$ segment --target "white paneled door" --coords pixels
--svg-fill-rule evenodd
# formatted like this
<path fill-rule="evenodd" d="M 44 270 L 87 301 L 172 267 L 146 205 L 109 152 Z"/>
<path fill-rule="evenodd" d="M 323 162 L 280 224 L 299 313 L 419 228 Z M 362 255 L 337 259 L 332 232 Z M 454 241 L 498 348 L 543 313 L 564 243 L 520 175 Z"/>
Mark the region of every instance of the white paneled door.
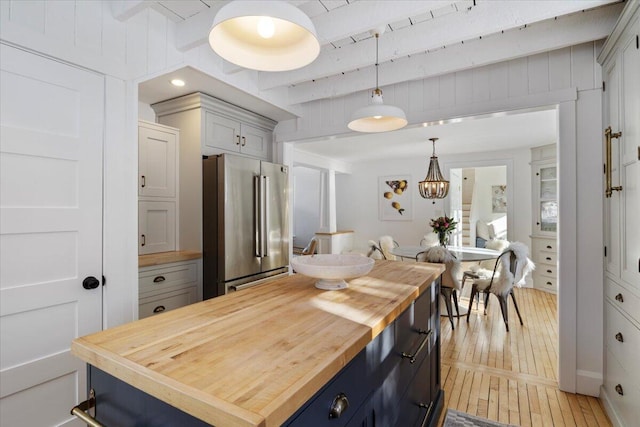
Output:
<path fill-rule="evenodd" d="M 70 408 L 86 398 L 86 367 L 69 352 L 71 339 L 102 329 L 102 286 L 87 277 L 102 278 L 102 165 L 104 80 L 102 76 L 0 43 L 0 357 L 0 426 L 45 426 L 77 423 L 69 413 Z"/>

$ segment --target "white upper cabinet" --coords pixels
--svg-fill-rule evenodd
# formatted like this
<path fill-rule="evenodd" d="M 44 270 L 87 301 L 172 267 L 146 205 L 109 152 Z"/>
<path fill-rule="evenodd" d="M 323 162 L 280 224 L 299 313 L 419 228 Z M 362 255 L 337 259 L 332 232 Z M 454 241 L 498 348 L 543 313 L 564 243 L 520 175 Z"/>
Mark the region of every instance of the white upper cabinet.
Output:
<path fill-rule="evenodd" d="M 138 129 L 139 165 L 139 196 L 160 197 L 176 197 L 176 192 L 177 146 L 178 130 L 147 122 L 140 121 Z"/>

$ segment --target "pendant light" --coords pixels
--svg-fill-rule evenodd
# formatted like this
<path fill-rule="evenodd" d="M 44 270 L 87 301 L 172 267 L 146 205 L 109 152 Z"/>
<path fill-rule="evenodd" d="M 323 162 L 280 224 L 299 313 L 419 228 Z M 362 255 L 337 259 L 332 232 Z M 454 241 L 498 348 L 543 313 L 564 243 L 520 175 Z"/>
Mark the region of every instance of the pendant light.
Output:
<path fill-rule="evenodd" d="M 235 0 L 222 7 L 215 16 L 209 35 L 209 44 L 214 51 L 227 61 L 246 68 L 263 71 L 285 71 L 300 68 L 314 61 L 320 52 L 320 46 L 313 23 L 309 17 L 299 9 L 288 2 L 264 0 L 257 1 L 243 0 Z"/>
<path fill-rule="evenodd" d="M 385 132 L 399 129 L 407 125 L 407 121 L 406 116 L 403 110 L 397 107 L 389 105 L 385 105 L 383 102 L 382 90 L 378 87 L 378 49 L 379 31 L 373 32 L 376 42 L 376 60 L 375 64 L 376 80 L 376 88 L 373 90 L 370 105 L 361 108 L 357 110 L 352 114 L 350 122 L 348 124 L 348 128 L 354 131 L 363 132 Z"/>
<path fill-rule="evenodd" d="M 418 182 L 419 190 L 422 197 L 428 199 L 442 199 L 447 196 L 449 188 L 449 181 L 445 180 L 440 170 L 438 159 L 435 154 L 435 142 L 439 138 L 428 138 L 432 141 L 433 147 L 433 153 L 431 157 L 427 174 L 424 181 Z"/>

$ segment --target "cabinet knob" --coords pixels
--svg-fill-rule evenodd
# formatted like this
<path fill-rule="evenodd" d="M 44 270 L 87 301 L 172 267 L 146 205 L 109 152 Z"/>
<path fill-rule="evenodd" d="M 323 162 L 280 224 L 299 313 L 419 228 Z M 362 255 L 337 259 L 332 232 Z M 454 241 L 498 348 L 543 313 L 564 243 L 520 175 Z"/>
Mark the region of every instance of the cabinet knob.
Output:
<path fill-rule="evenodd" d="M 615 391 L 620 395 L 624 395 L 623 389 L 621 385 L 619 384 L 618 383 L 615 387 Z"/>
<path fill-rule="evenodd" d="M 625 302 L 624 301 L 623 295 L 620 293 L 619 293 L 615 296 L 615 300 L 621 303 Z"/>
<path fill-rule="evenodd" d="M 330 408 L 329 419 L 339 418 L 343 412 L 347 410 L 349 406 L 349 403 L 347 397 L 344 393 L 339 393 L 334 399 Z"/>
<path fill-rule="evenodd" d="M 166 310 L 165 306 L 161 305 L 154 308 L 153 312 L 155 313 L 159 313 L 164 311 Z"/>
<path fill-rule="evenodd" d="M 623 341 L 624 343 L 624 339 L 622 333 L 618 332 L 617 334 L 616 332 L 615 339 L 618 341 L 622 343 Z"/>

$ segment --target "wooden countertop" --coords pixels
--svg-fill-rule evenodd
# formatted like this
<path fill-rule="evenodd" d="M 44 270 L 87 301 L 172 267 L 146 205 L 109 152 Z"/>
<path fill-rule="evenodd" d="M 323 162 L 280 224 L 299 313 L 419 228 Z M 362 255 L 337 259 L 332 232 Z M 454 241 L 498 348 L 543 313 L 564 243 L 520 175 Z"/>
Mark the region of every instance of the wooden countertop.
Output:
<path fill-rule="evenodd" d="M 175 251 L 156 253 L 138 256 L 139 263 L 139 267 L 145 267 L 166 264 L 176 262 L 202 258 L 202 253 L 198 251 L 188 250 L 184 250 L 182 251 Z"/>
<path fill-rule="evenodd" d="M 296 274 L 233 293 L 75 339 L 71 347 L 72 353 L 88 363 L 210 424 L 221 426 L 279 426 L 310 398 L 416 299 L 445 268 L 438 264 L 378 260 L 373 270 L 366 276 L 351 280 L 348 289 L 337 291 L 322 291 L 314 287 L 315 279 Z"/>

